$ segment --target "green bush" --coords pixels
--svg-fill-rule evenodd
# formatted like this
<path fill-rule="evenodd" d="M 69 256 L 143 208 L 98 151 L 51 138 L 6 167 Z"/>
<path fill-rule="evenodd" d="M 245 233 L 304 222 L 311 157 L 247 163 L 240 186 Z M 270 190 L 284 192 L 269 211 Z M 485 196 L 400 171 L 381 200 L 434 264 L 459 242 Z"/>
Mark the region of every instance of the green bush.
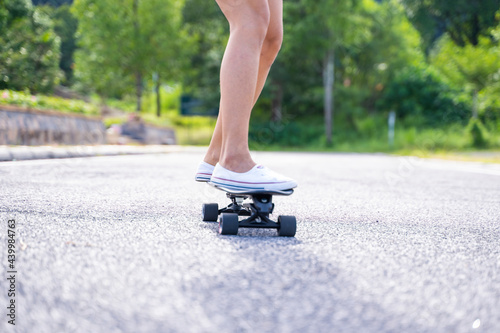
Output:
<path fill-rule="evenodd" d="M 354 121 L 356 127 L 356 131 L 360 137 L 370 139 L 384 135 L 387 135 L 387 119 L 384 117 L 368 115 L 355 118 Z"/>
<path fill-rule="evenodd" d="M 320 123 L 318 124 L 310 119 L 307 121 L 298 121 L 279 123 L 259 121 L 253 121 L 250 127 L 249 134 L 249 140 L 252 146 L 256 148 L 270 146 L 272 145 L 297 147 L 306 146 L 316 142 L 322 137 L 324 129 L 324 125 Z"/>
<path fill-rule="evenodd" d="M 471 141 L 471 145 L 476 148 L 486 148 L 488 145 L 488 139 L 489 135 L 487 130 L 484 126 L 479 119 L 472 118 L 466 128 L 466 132 L 469 136 Z"/>
<path fill-rule="evenodd" d="M 403 119 L 410 116 L 419 117 L 423 120 L 424 125 L 437 126 L 456 122 L 463 123 L 469 118 L 471 113 L 470 107 L 463 102 L 455 101 L 454 96 L 456 93 L 435 73 L 427 69 L 423 69 L 415 67 L 411 67 L 403 71 L 387 86 L 382 96 L 377 103 L 377 108 L 384 111 L 395 110 L 399 118 Z"/>

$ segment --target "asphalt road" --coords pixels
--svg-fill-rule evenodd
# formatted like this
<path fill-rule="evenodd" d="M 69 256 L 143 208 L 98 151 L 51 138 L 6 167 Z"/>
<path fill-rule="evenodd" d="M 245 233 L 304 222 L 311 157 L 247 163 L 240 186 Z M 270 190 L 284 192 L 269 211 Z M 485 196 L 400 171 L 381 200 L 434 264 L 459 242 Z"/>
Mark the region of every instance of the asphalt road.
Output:
<path fill-rule="evenodd" d="M 399 332 L 500 332 L 500 166 L 432 161 L 380 155 L 290 153 L 255 153 L 257 161 L 298 180 L 300 186 L 292 196 L 275 198 L 276 214 L 297 215 L 298 227 L 296 238 L 278 238 L 274 230 L 240 230 L 238 236 L 219 236 L 216 224 L 201 221 L 201 205 L 205 202 L 228 203 L 223 193 L 193 180 L 195 169 L 203 153 L 191 151 L 157 155 L 102 157 L 0 163 L 0 253 L 2 273 L 0 283 L 0 332 Z M 16 326 L 8 325 L 7 308 L 9 304 L 7 273 L 7 221 L 16 220 Z"/>

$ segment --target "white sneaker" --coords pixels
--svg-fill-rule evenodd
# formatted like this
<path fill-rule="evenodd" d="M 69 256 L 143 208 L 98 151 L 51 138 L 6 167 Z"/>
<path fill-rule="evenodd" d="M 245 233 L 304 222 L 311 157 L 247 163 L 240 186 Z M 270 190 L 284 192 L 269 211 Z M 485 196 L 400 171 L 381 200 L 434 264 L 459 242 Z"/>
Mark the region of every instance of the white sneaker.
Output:
<path fill-rule="evenodd" d="M 261 165 L 257 165 L 247 172 L 243 173 L 232 172 L 232 171 L 226 169 L 219 164 L 217 164 L 214 168 L 210 182 L 215 185 L 238 191 L 253 191 L 257 190 L 268 191 L 281 191 L 291 189 L 297 187 L 297 183 L 292 179 L 281 175 Z"/>
<path fill-rule="evenodd" d="M 199 164 L 195 177 L 195 180 L 201 182 L 206 182 L 210 181 L 215 166 L 212 165 L 203 161 Z"/>

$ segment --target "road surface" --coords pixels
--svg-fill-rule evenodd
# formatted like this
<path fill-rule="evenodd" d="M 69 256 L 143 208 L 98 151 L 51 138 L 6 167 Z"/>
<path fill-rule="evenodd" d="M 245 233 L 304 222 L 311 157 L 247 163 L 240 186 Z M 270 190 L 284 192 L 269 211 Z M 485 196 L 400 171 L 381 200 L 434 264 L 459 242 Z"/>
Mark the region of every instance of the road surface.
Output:
<path fill-rule="evenodd" d="M 256 160 L 297 180 L 300 185 L 291 197 L 275 197 L 275 214 L 296 215 L 298 222 L 296 238 L 279 238 L 274 230 L 240 230 L 238 236 L 219 236 L 216 224 L 201 221 L 201 204 L 207 202 L 228 203 L 223 193 L 192 179 L 203 152 L 192 151 L 158 155 L 125 156 L 8 162 L 0 163 L 0 253 L 2 272 L 0 294 L 0 332 L 376 332 L 500 332 L 500 170 L 499 166 L 377 155 L 302 153 L 255 153 Z M 15 220 L 15 297 L 8 295 L 8 220 Z M 15 303 L 16 326 L 8 324 L 8 306 L 13 298 Z"/>

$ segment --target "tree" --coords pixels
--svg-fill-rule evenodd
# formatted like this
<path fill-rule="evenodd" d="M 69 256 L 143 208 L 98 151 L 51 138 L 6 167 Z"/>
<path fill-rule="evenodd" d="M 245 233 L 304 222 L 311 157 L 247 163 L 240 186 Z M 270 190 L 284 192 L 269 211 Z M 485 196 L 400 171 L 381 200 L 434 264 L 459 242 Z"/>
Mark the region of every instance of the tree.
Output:
<path fill-rule="evenodd" d="M 137 99 L 136 111 L 140 111 L 144 77 L 153 73 L 158 73 L 159 77 L 167 79 L 172 78 L 178 73 L 176 69 L 182 59 L 180 51 L 182 47 L 181 12 L 184 1 L 174 0 L 150 0 L 146 1 L 134 0 L 121 1 L 117 0 L 96 1 L 92 0 L 76 0 L 73 6 L 73 12 L 79 21 L 78 34 L 80 48 L 76 55 L 76 74 L 79 79 L 85 82 L 102 96 L 113 94 L 121 94 L 130 90 L 132 79 L 134 82 Z"/>
<path fill-rule="evenodd" d="M 486 89 L 491 86 L 497 86 L 500 81 L 500 53 L 497 46 L 492 42 L 490 38 L 480 37 L 476 45 L 467 44 L 462 47 L 457 46 L 449 36 L 444 36 L 440 41 L 436 52 L 432 57 L 432 62 L 453 84 L 466 90 L 471 94 L 473 103 L 473 118 L 477 118 L 479 112 L 480 96 L 488 97 L 483 95 Z"/>
<path fill-rule="evenodd" d="M 431 67 L 421 64 L 418 66 L 410 66 L 400 71 L 389 83 L 381 97 L 377 101 L 378 107 L 384 110 L 392 110 L 396 111 L 399 118 L 404 119 L 411 116 L 413 125 L 435 126 L 439 127 L 451 123 L 463 123 L 467 120 L 470 113 L 470 107 L 456 98 L 460 91 L 451 87 L 446 81 L 446 79 Z"/>
<path fill-rule="evenodd" d="M 333 142 L 333 117 L 339 125 L 337 132 L 359 130 L 358 121 L 367 117 L 371 113 L 388 110 L 375 108 L 375 102 L 384 92 L 385 87 L 394 79 L 395 75 L 407 66 L 418 64 L 424 60 L 420 47 L 420 38 L 418 32 L 407 19 L 404 10 L 398 1 L 386 1 L 379 3 L 369 0 L 352 3 L 352 7 L 335 7 L 335 2 L 328 1 L 312 2 L 301 0 L 291 0 L 284 3 L 284 40 L 282 48 L 271 70 L 269 79 L 260 102 L 257 115 L 262 119 L 260 108 L 272 109 L 272 120 L 277 121 L 282 109 L 284 122 L 281 126 L 268 125 L 272 128 L 281 129 L 293 119 L 299 122 L 305 121 L 318 123 L 322 114 L 325 137 L 329 142 L 328 134 L 330 131 Z M 333 38 L 329 34 L 329 20 L 334 18 L 327 11 L 339 10 L 335 15 L 343 16 L 344 10 L 348 13 L 338 24 L 338 30 Z M 328 50 L 333 50 L 334 57 L 330 57 L 330 72 L 324 70 L 328 68 L 327 56 Z M 327 72 L 332 80 L 327 82 Z"/>
<path fill-rule="evenodd" d="M 191 95 L 204 102 L 203 103 L 206 110 L 217 108 L 219 104 L 220 93 L 219 88 L 219 76 L 221 61 L 229 33 L 229 29 L 227 22 L 215 1 L 186 0 L 185 6 L 183 10 L 183 20 L 185 28 L 190 37 L 192 49 L 188 57 L 189 65 L 185 68 L 183 78 L 183 87 L 184 93 Z"/>
<path fill-rule="evenodd" d="M 145 47 L 149 49 L 146 54 L 147 60 L 146 67 L 146 71 L 153 74 L 153 82 L 155 86 L 156 98 L 156 114 L 160 118 L 161 106 L 160 87 L 162 82 L 166 82 L 176 80 L 180 80 L 185 69 L 186 59 L 191 52 L 192 42 L 188 36 L 186 31 L 182 26 L 182 12 L 184 5 L 184 1 L 174 0 L 172 4 L 165 13 L 157 16 L 155 20 L 150 18 L 151 13 L 158 10 L 158 6 L 166 6 L 162 0 L 148 1 L 141 3 L 140 18 L 140 33 L 143 39 L 146 43 Z"/>
<path fill-rule="evenodd" d="M 55 7 L 56 7 L 64 5 L 71 5 L 73 2 L 73 0 L 32 0 L 33 5 L 37 6 L 42 5 L 49 5 Z"/>
<path fill-rule="evenodd" d="M 60 68 L 64 71 L 65 77 L 63 84 L 70 86 L 73 82 L 73 76 L 74 54 L 76 50 L 76 40 L 75 35 L 77 30 L 78 22 L 70 11 L 70 6 L 66 5 L 62 5 L 55 9 L 53 17 L 55 33 L 61 38 L 61 51 Z"/>
<path fill-rule="evenodd" d="M 488 33 L 488 29 L 496 25 L 495 13 L 500 7 L 500 0 L 485 0 L 479 1 L 461 0 L 453 1 L 431 0 L 403 0 L 408 16 L 417 29 L 420 31 L 424 40 L 426 50 L 428 53 L 436 40 L 446 31 L 453 42 L 462 48 L 467 44 L 471 44 L 475 46 L 479 43 L 479 37 Z"/>
<path fill-rule="evenodd" d="M 323 81 L 325 135 L 327 144 L 331 144 L 332 140 L 335 74 L 336 53 L 342 49 L 354 45 L 367 37 L 369 31 L 367 27 L 368 23 L 359 14 L 359 1 L 323 0 L 315 1 L 299 0 L 291 3 L 286 7 L 295 23 L 290 29 L 293 36 L 298 37 L 292 47 L 295 52 L 305 53 L 321 62 Z"/>
<path fill-rule="evenodd" d="M 403 70 L 408 67 L 415 66 L 423 62 L 424 58 L 420 48 L 421 39 L 418 33 L 413 27 L 406 17 L 402 7 L 397 1 L 386 1 L 379 4 L 372 1 L 364 1 L 360 13 L 369 23 L 367 27 L 369 31 L 364 38 L 353 47 L 344 49 L 341 72 L 343 79 L 350 83 L 346 86 L 342 87 L 342 91 L 358 89 L 362 91 L 358 96 L 363 99 L 358 102 L 369 111 L 375 111 L 374 104 L 383 92 L 384 88 Z"/>
<path fill-rule="evenodd" d="M 60 50 L 61 56 L 59 64 L 60 69 L 64 72 L 64 78 L 61 83 L 64 85 L 69 86 L 73 84 L 73 76 L 74 54 L 76 47 L 76 40 L 75 35 L 77 30 L 78 22 L 70 11 L 70 6 L 65 4 L 57 7 L 54 7 L 47 5 L 36 7 L 53 21 L 54 31 L 59 37 L 61 41 L 60 46 Z"/>
<path fill-rule="evenodd" d="M 0 26 L 1 30 L 0 41 L 0 89 L 12 89 L 21 90 L 28 89 L 34 92 L 48 92 L 52 90 L 53 86 L 59 82 L 60 76 L 58 65 L 60 54 L 59 48 L 60 42 L 59 38 L 54 32 L 52 22 L 48 16 L 38 9 L 33 7 L 30 1 L 22 0 L 5 0 L 0 5 Z"/>

